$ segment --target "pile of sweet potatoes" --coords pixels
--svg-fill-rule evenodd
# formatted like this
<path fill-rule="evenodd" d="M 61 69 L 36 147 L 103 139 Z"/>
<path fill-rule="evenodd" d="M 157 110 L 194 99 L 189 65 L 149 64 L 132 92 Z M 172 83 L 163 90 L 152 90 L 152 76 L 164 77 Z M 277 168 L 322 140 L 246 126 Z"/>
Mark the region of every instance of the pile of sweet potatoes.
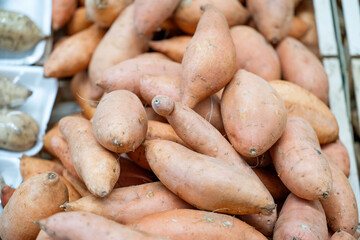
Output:
<path fill-rule="evenodd" d="M 53 25 L 55 30 L 66 24 L 68 36 L 57 44 L 44 66 L 44 74 L 48 77 L 72 77 L 71 90 L 83 113 L 64 117 L 44 137 L 44 150 L 54 156 L 52 160 L 23 156 L 20 161 L 20 169 L 24 181 L 17 189 L 6 195 L 8 201 L 0 218 L 0 239 L 264 239 L 286 240 L 339 239 L 358 239 L 358 207 L 354 193 L 348 181 L 350 166 L 348 152 L 339 139 L 337 122 L 329 107 L 329 85 L 327 75 L 318 57 L 316 25 L 311 1 L 281 0 L 134 0 L 86 0 L 83 6 L 75 0 L 54 0 Z"/>

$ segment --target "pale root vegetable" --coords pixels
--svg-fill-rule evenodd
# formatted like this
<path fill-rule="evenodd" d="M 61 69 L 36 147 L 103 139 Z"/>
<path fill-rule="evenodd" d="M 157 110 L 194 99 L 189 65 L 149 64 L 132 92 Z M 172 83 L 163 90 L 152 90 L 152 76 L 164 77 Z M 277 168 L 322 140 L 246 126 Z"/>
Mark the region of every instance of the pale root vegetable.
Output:
<path fill-rule="evenodd" d="M 238 218 L 253 227 L 264 235 L 270 237 L 272 236 L 274 228 L 277 218 L 277 211 L 275 211 L 269 216 L 267 216 L 259 213 L 259 214 L 242 215 L 238 216 Z"/>
<path fill-rule="evenodd" d="M 20 159 L 20 171 L 23 181 L 25 181 L 34 176 L 43 173 L 50 172 L 54 172 L 60 175 L 61 175 L 63 170 L 63 166 L 58 162 L 50 160 L 47 160 L 35 157 L 30 157 L 26 155 L 23 155 Z"/>
<path fill-rule="evenodd" d="M 73 176 L 65 169 L 64 169 L 62 174 L 65 179 L 70 183 L 81 196 L 81 197 L 85 197 L 86 196 L 91 195 L 91 194 L 87 189 L 84 183 L 80 181 L 80 180 Z"/>
<path fill-rule="evenodd" d="M 80 7 L 78 8 L 77 8 L 73 15 L 72 19 L 70 21 L 67 26 L 67 35 L 72 35 L 84 30 L 89 27 L 94 23 L 88 19 L 87 16 L 87 12 L 85 7 Z"/>
<path fill-rule="evenodd" d="M 48 59 L 44 65 L 44 73 L 45 77 L 53 77 L 57 78 L 64 77 L 69 77 L 87 69 L 92 56 L 97 46 L 101 40 L 105 33 L 105 31 L 97 26 L 94 25 L 78 33 L 71 36 L 58 45 L 50 55 Z"/>
<path fill-rule="evenodd" d="M 51 146 L 55 154 L 59 159 L 66 169 L 75 177 L 79 179 L 80 179 L 77 174 L 76 170 L 75 170 L 72 157 L 70 153 L 69 147 L 67 143 L 63 137 L 61 136 L 53 136 L 51 139 Z"/>
<path fill-rule="evenodd" d="M 319 140 L 320 144 L 330 143 L 338 139 L 339 129 L 337 121 L 335 117 L 329 108 L 323 102 L 310 92 L 303 88 L 297 85 L 290 82 L 278 80 L 276 81 L 271 81 L 270 83 L 280 95 L 284 102 L 287 110 L 288 116 L 298 116 L 303 118 L 309 122 L 315 131 Z"/>
<path fill-rule="evenodd" d="M 292 20 L 292 23 L 291 28 L 288 34 L 288 36 L 298 39 L 305 35 L 305 34 L 309 28 L 309 24 L 301 19 L 301 18 L 294 16 Z"/>
<path fill-rule="evenodd" d="M 194 240 L 201 239 L 214 240 L 221 239 L 258 240 L 266 240 L 266 237 L 252 227 L 238 219 L 228 215 L 204 211 L 187 209 L 176 209 L 178 210 L 173 210 L 161 212 L 146 216 L 130 225 L 134 229 L 144 231 L 169 237 L 173 240 Z"/>
<path fill-rule="evenodd" d="M 268 151 L 263 154 L 259 156 L 255 157 L 251 157 L 241 156 L 252 168 L 262 167 L 266 167 L 273 164 L 272 163 L 271 157 L 269 151 Z"/>
<path fill-rule="evenodd" d="M 249 157 L 256 157 L 266 152 L 281 136 L 285 129 L 287 117 L 287 112 L 283 101 L 277 92 L 268 82 L 252 73 L 242 70 L 238 70 L 231 81 L 224 90 L 221 102 L 221 113 L 223 120 L 225 130 L 230 141 L 235 149 L 242 155 Z"/>
<path fill-rule="evenodd" d="M 90 120 L 93 116 L 96 110 L 97 101 L 95 101 L 91 100 L 90 95 L 91 91 L 91 87 L 88 76 L 87 72 L 83 71 L 83 72 L 78 73 L 72 78 L 71 83 L 71 88 L 72 96 L 73 94 L 75 100 L 80 107 L 85 118 L 89 119 Z"/>
<path fill-rule="evenodd" d="M 68 200 L 68 192 L 66 186 L 56 173 L 50 172 L 37 175 L 24 182 L 16 189 L 2 213 L 0 217 L 0 237 L 4 240 L 18 240 L 35 239 L 37 236 L 40 230 L 33 222 L 37 220 L 48 217 L 60 211 L 59 206 Z"/>
<path fill-rule="evenodd" d="M 66 203 L 61 207 L 67 211 L 84 211 L 93 213 L 123 224 L 129 224 L 147 215 L 168 210 L 187 208 L 192 208 L 191 206 L 179 198 L 171 192 L 160 182 L 156 182 L 152 183 L 144 184 L 138 186 L 126 187 L 116 189 L 108 196 L 104 198 L 97 198 L 91 195 L 80 199 L 74 202 Z"/>
<path fill-rule="evenodd" d="M 129 5 L 134 1 L 132 0 L 108 0 L 104 1 L 92 0 L 85 0 L 85 5 L 87 12 L 88 18 L 94 22 L 101 27 L 106 28 L 110 27 L 115 20 L 122 11 Z"/>
<path fill-rule="evenodd" d="M 147 116 L 148 120 L 151 120 L 165 123 L 167 122 L 165 118 L 162 117 L 156 113 L 155 112 L 152 108 L 153 107 L 145 107 L 145 109 Z"/>
<path fill-rule="evenodd" d="M 338 168 L 334 162 L 329 161 L 331 172 L 333 178 L 332 185 L 332 191 L 329 197 L 325 199 L 321 199 L 320 201 L 324 209 L 329 227 L 335 232 L 340 229 L 349 233 L 352 235 L 356 232 L 358 224 L 358 209 L 356 200 L 355 195 L 349 182 L 347 178 L 342 171 Z"/>
<path fill-rule="evenodd" d="M 68 195 L 69 197 L 68 201 L 71 202 L 75 201 L 81 198 L 82 197 L 76 190 L 69 181 L 65 178 L 61 176 L 59 176 L 63 182 L 64 182 L 66 186 L 68 191 Z"/>
<path fill-rule="evenodd" d="M 31 96 L 33 92 L 23 85 L 18 82 L 19 81 L 14 78 L 0 73 L 0 107 L 2 108 L 6 107 L 11 108 L 19 107 L 20 106 Z M 4 39 L 3 35 L 1 38 Z M 1 14 L 0 17 L 1 19 Z"/>
<path fill-rule="evenodd" d="M 64 26 L 71 18 L 75 11 L 77 6 L 77 0 L 52 0 L 52 27 L 54 30 L 58 30 Z"/>
<path fill-rule="evenodd" d="M 323 66 L 318 58 L 299 41 L 295 39 L 290 37 L 286 37 L 277 47 L 277 51 L 280 61 L 284 79 L 288 81 L 296 84 L 311 92 L 321 100 L 327 105 L 329 104 L 329 83 L 327 75 Z"/>
<path fill-rule="evenodd" d="M 149 44 L 150 48 L 158 52 L 164 53 L 166 55 L 175 61 L 181 63 L 185 52 L 187 47 L 189 44 L 192 38 L 191 36 L 184 35 L 182 36 L 177 36 L 167 39 L 165 39 L 157 41 L 150 41 Z"/>
<path fill-rule="evenodd" d="M 287 198 L 282 208 L 275 226 L 273 238 L 274 240 L 295 239 L 304 239 L 311 240 L 324 239 L 328 239 L 328 234 L 326 220 L 324 211 L 319 201 L 316 200 L 312 201 L 305 200 L 297 197 L 291 193 Z"/>
<path fill-rule="evenodd" d="M 147 35 L 152 33 L 160 27 L 163 22 L 171 16 L 181 0 L 155 0 L 151 1 L 145 0 L 134 0 L 135 9 L 134 20 L 136 30 L 139 36 Z"/>
<path fill-rule="evenodd" d="M 274 49 L 265 39 L 262 35 L 255 30 L 250 27 L 246 26 L 233 26 L 230 30 L 233 41 L 235 45 L 236 53 L 236 69 L 244 69 L 259 76 L 268 81 L 280 79 L 281 75 L 280 61 Z"/>
<path fill-rule="evenodd" d="M 84 182 L 90 192 L 96 196 L 101 197 L 107 196 L 112 190 L 119 177 L 120 171 L 119 160 L 98 143 L 94 135 L 90 121 L 79 117 L 68 116 L 63 118 L 59 122 L 59 127 L 61 132 L 68 144 L 73 161 L 75 169 L 79 176 Z"/>
<path fill-rule="evenodd" d="M 105 95 L 101 100 L 92 119 L 92 129 L 97 140 L 102 146 L 111 151 L 119 153 L 126 153 L 135 150 L 142 143 L 146 136 L 148 124 L 147 116 L 144 108 L 141 102 L 137 96 L 131 92 L 126 90 L 116 90 Z"/>
<path fill-rule="evenodd" d="M 247 21 L 250 16 L 249 11 L 245 8 L 236 0 L 228 0 L 224 1 L 214 0 L 195 0 L 189 1 L 185 0 L 181 0 L 180 4 L 174 14 L 174 20 L 179 27 L 185 32 L 190 34 L 194 34 L 197 26 L 202 14 L 200 8 L 202 4 L 210 4 L 217 8 L 225 17 L 230 27 L 231 26 L 243 24 Z"/>
<path fill-rule="evenodd" d="M 160 180 L 168 189 L 187 202 L 198 208 L 206 210 L 239 215 L 261 213 L 269 215 L 274 211 L 275 205 L 271 195 L 256 181 L 247 177 L 242 168 L 236 166 L 232 166 L 221 160 L 201 154 L 195 152 L 179 144 L 165 140 L 145 140 L 146 153 L 146 157 L 152 170 Z"/>
<path fill-rule="evenodd" d="M 321 146 L 322 151 L 329 157 L 329 161 L 333 161 L 337 166 L 339 168 L 342 170 L 346 177 L 349 177 L 350 173 L 350 158 L 347 150 L 343 143 L 342 143 L 340 139 L 337 139 L 335 142 L 322 145 Z"/>
<path fill-rule="evenodd" d="M 287 123 L 284 133 L 276 144 L 272 147 L 270 151 L 274 166 L 278 175 L 286 187 L 297 196 L 307 200 L 313 200 L 324 199 L 330 196 L 333 182 L 330 168 L 328 162 L 324 153 L 322 153 L 316 134 L 309 123 L 305 120 L 299 117 L 289 117 Z"/>
<path fill-rule="evenodd" d="M 294 5 L 293 1 L 289 0 L 247 0 L 247 6 L 255 22 L 257 28 L 267 41 L 273 44 L 277 44 L 279 42 L 285 37 L 287 36 L 291 28 L 293 15 L 294 15 Z"/>
<path fill-rule="evenodd" d="M 61 133 L 58 126 L 58 123 L 56 123 L 52 128 L 47 131 L 43 137 L 43 142 L 45 150 L 49 153 L 54 156 L 58 156 L 57 155 L 54 151 L 51 145 L 51 140 L 53 136 L 61 136 Z"/>
<path fill-rule="evenodd" d="M 331 236 L 330 240 L 355 240 L 358 239 L 348 233 L 344 231 L 340 230 L 338 230 Z"/>
<path fill-rule="evenodd" d="M 149 170 L 147 171 L 152 171 L 147 161 L 145 153 L 145 147 L 142 145 L 141 144 L 138 148 L 133 151 L 127 153 L 128 157 L 136 164 L 144 169 Z"/>
<path fill-rule="evenodd" d="M 152 57 L 137 57 L 120 63 L 106 70 L 102 76 L 97 83 L 97 85 L 104 89 L 107 92 L 124 89 L 130 91 L 134 93 L 140 97 L 140 81 L 143 75 L 167 75 L 176 77 L 180 77 L 182 73 L 182 69 L 181 64 L 168 60 L 159 59 L 155 59 Z"/>
<path fill-rule="evenodd" d="M 262 168 L 253 168 L 253 170 L 268 190 L 274 199 L 277 200 L 285 199 L 288 195 L 290 192 L 283 183 L 282 183 L 275 170 Z"/>
<path fill-rule="evenodd" d="M 90 95 L 91 99 L 99 99 L 103 93 L 103 89 L 96 85 L 98 81 L 100 81 L 104 72 L 109 68 L 123 61 L 134 57 L 146 51 L 148 47 L 149 36 L 145 36 L 141 38 L 137 35 L 134 25 L 133 18 L 134 20 L 134 4 L 127 7 L 117 18 L 103 38 L 96 49 L 90 62 L 88 70 L 91 88 Z"/>
<path fill-rule="evenodd" d="M 165 240 L 165 238 L 159 237 L 148 233 L 137 231 L 115 222 L 94 214 L 86 212 L 63 212 L 35 222 L 38 226 L 34 226 L 44 231 L 50 236 L 56 239 L 68 239 L 77 240 L 96 239 L 100 240 L 111 239 L 125 240 L 129 239 L 136 240 Z"/>
<path fill-rule="evenodd" d="M 1 188 L 1 192 L 0 196 L 1 198 L 1 204 L 3 208 L 5 207 L 13 194 L 14 193 L 16 189 L 13 188 L 7 185 L 6 185 L 2 187 Z"/>
<path fill-rule="evenodd" d="M 187 48 L 182 61 L 183 71 L 183 80 L 181 86 L 182 97 L 181 102 L 192 109 L 197 103 L 220 90 L 230 81 L 236 70 L 236 56 L 235 47 L 230 33 L 228 24 L 223 14 L 215 7 L 209 4 L 205 4 L 200 6 L 204 12 L 199 22 L 195 33 Z"/>

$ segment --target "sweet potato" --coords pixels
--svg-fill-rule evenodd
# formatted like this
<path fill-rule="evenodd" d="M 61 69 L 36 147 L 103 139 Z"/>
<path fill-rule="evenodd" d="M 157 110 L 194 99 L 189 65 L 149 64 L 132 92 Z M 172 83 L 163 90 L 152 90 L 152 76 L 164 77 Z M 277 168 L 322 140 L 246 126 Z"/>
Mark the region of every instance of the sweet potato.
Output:
<path fill-rule="evenodd" d="M 288 189 L 297 196 L 307 200 L 313 200 L 324 199 L 330 196 L 333 182 L 330 168 L 326 156 L 322 152 L 315 132 L 307 121 L 299 117 L 289 117 L 287 123 L 284 133 L 276 144 L 272 147 L 270 151 L 274 166 L 281 180 Z"/>
<path fill-rule="evenodd" d="M 162 53 L 158 52 L 145 52 L 147 53 L 143 53 L 135 57 L 136 58 L 145 58 L 158 59 L 162 59 L 171 61 L 171 59 Z"/>
<path fill-rule="evenodd" d="M 150 41 L 149 44 L 150 48 L 154 50 L 165 54 L 173 60 L 177 62 L 181 63 L 185 52 L 187 47 L 189 44 L 192 38 L 191 36 L 184 35 L 182 36 L 177 36 L 167 39 L 165 39 L 157 41 Z"/>
<path fill-rule="evenodd" d="M 47 131 L 43 137 L 43 142 L 45 150 L 49 153 L 54 156 L 58 156 L 57 155 L 53 150 L 52 146 L 51 145 L 51 140 L 53 136 L 61 136 L 60 129 L 59 131 L 58 123 L 56 123 L 52 128 Z"/>
<path fill-rule="evenodd" d="M 235 45 L 236 53 L 236 69 L 244 69 L 259 76 L 268 81 L 280 79 L 281 75 L 280 62 L 275 50 L 270 44 L 268 44 L 264 37 L 255 30 L 250 27 L 246 26 L 235 26 L 230 29 L 231 35 Z"/>
<path fill-rule="evenodd" d="M 350 160 L 348 152 L 346 148 L 339 138 L 335 142 L 322 145 L 321 146 L 322 151 L 329 157 L 329 161 L 333 161 L 337 166 L 339 168 L 342 170 L 346 177 L 349 177 L 350 173 Z"/>
<path fill-rule="evenodd" d="M 147 116 L 148 120 L 151 120 L 165 123 L 167 122 L 165 118 L 162 117 L 156 113 L 155 112 L 152 108 L 153 107 L 145 107 L 145 109 Z"/>
<path fill-rule="evenodd" d="M 213 240 L 222 239 L 257 240 L 266 239 L 262 234 L 247 224 L 231 216 L 215 213 L 197 210 L 185 209 L 176 209 L 178 210 L 173 210 L 161 212 L 146 216 L 130 225 L 137 230 L 144 231 L 169 237 L 173 240 L 193 240 L 202 239 Z"/>
<path fill-rule="evenodd" d="M 331 240 L 356 240 L 356 238 L 348 233 L 344 231 L 341 231 L 340 229 L 334 233 L 330 239 Z"/>
<path fill-rule="evenodd" d="M 182 97 L 181 102 L 192 109 L 197 103 L 220 90 L 230 81 L 236 70 L 236 55 L 234 43 L 231 37 L 228 25 L 223 14 L 213 6 L 209 4 L 205 4 L 200 7 L 204 12 L 199 22 L 195 33 L 187 48 L 182 61 L 183 71 L 183 80 L 181 86 Z"/>
<path fill-rule="evenodd" d="M 170 17 L 176 8 L 180 1 L 181 0 L 155 0 L 151 1 L 145 0 L 135 0 L 135 10 L 134 21 L 136 30 L 139 36 L 150 34 L 156 30 L 164 21 Z"/>
<path fill-rule="evenodd" d="M 292 20 L 294 13 L 294 5 L 293 1 L 289 0 L 247 0 L 247 6 L 254 20 L 257 27 L 267 41 L 273 44 L 277 44 L 279 42 L 288 35 L 292 24 Z"/>
<path fill-rule="evenodd" d="M 132 0 L 108 0 L 104 1 L 92 0 L 87 0 L 85 1 L 85 5 L 87 12 L 88 18 L 94 22 L 98 25 L 104 28 L 106 28 L 110 27 L 115 20 L 122 11 L 129 5 L 134 1 Z"/>
<path fill-rule="evenodd" d="M 328 107 L 319 99 L 314 95 L 308 91 L 299 86 L 290 82 L 277 80 L 278 81 L 271 81 L 270 83 L 280 95 L 284 102 L 287 110 L 288 116 L 298 116 L 303 118 L 309 122 L 315 131 L 318 137 L 320 144 L 330 143 L 338 139 L 339 129 L 337 121 L 335 117 Z"/>
<path fill-rule="evenodd" d="M 62 134 L 69 145 L 70 151 L 73 161 L 75 169 L 79 176 L 84 182 L 90 192 L 96 196 L 103 197 L 107 196 L 112 190 L 119 177 L 120 171 L 120 166 L 118 160 L 98 143 L 94 135 L 90 121 L 79 117 L 68 116 L 63 118 L 59 122 L 59 127 Z"/>
<path fill-rule="evenodd" d="M 110 195 L 104 198 L 97 198 L 91 195 L 80 199 L 74 202 L 66 203 L 62 207 L 67 211 L 85 211 L 93 213 L 123 224 L 131 223 L 147 215 L 167 210 L 187 208 L 192 208 L 191 206 L 179 198 L 171 192 L 160 182 L 150 183 L 136 186 L 119 188 L 114 190 Z"/>
<path fill-rule="evenodd" d="M 104 89 L 107 92 L 109 92 L 122 89 L 130 91 L 134 93 L 140 97 L 140 81 L 142 76 L 146 74 L 155 75 L 167 75 L 171 76 L 180 77 L 182 73 L 182 69 L 181 64 L 172 61 L 160 59 L 155 59 L 151 57 L 147 58 L 138 57 L 124 61 L 106 70 L 99 81 L 97 81 L 97 85 Z"/>
<path fill-rule="evenodd" d="M 72 35 L 77 33 L 88 28 L 89 27 L 94 23 L 88 19 L 87 16 L 86 8 L 84 7 L 80 7 L 78 8 L 77 8 L 73 15 L 72 19 L 70 21 L 67 26 L 67 35 Z"/>
<path fill-rule="evenodd" d="M 338 168 L 334 162 L 328 160 L 333 179 L 332 184 L 332 191 L 329 197 L 325 199 L 321 199 L 320 201 L 324 209 L 329 227 L 335 232 L 340 229 L 349 233 L 352 235 L 356 232 L 358 224 L 358 210 L 355 195 L 349 182 L 347 178 L 342 171 Z"/>
<path fill-rule="evenodd" d="M 277 218 L 277 211 L 275 211 L 269 216 L 268 216 L 258 213 L 260 214 L 256 214 L 244 215 L 238 216 L 238 218 L 251 226 L 252 226 L 257 230 L 266 236 L 271 237 L 273 233 L 274 228 Z"/>
<path fill-rule="evenodd" d="M 268 151 L 263 154 L 259 156 L 255 157 L 251 157 L 241 156 L 252 168 L 262 167 L 266 167 L 273 164 L 272 163 L 271 157 L 269 151 Z"/>
<path fill-rule="evenodd" d="M 66 186 L 68 191 L 68 195 L 69 197 L 68 201 L 71 202 L 75 201 L 81 198 L 82 197 L 76 190 L 69 181 L 65 178 L 61 176 L 59 176 L 63 182 L 64 182 Z"/>
<path fill-rule="evenodd" d="M 40 231 L 36 239 L 37 240 L 52 240 L 55 238 L 53 238 L 46 233 L 45 231 L 41 230 Z"/>
<path fill-rule="evenodd" d="M 251 181 L 244 173 L 242 168 L 230 165 L 221 160 L 201 154 L 195 152 L 179 144 L 165 140 L 145 140 L 146 153 L 146 157 L 152 170 L 164 185 L 171 191 L 187 202 L 194 206 L 201 209 L 232 214 L 248 214 L 263 213 L 267 215 L 271 214 L 275 207 L 273 200 L 270 194 L 264 190 L 262 185 L 259 185 L 257 181 Z"/>
<path fill-rule="evenodd" d="M 126 90 L 116 90 L 105 95 L 101 100 L 92 119 L 92 128 L 97 141 L 105 148 L 111 151 L 119 153 L 124 153 L 135 150 L 143 141 L 145 139 L 148 123 L 146 112 L 141 102 L 137 96 L 131 92 Z"/>
<path fill-rule="evenodd" d="M 221 102 L 221 112 L 225 130 L 230 141 L 236 150 L 241 154 L 248 157 L 256 157 L 266 152 L 281 136 L 285 129 L 287 117 L 287 112 L 283 101 L 277 92 L 268 82 L 252 73 L 242 70 L 238 70 L 231 81 L 224 90 Z"/>
<path fill-rule="evenodd" d="M 25 181 L 35 175 L 48 172 L 54 172 L 60 175 L 61 175 L 63 170 L 63 166 L 59 163 L 55 161 L 42 159 L 40 158 L 32 157 L 26 156 L 28 155 L 23 155 L 20 160 L 20 170 L 23 181 Z"/>
<path fill-rule="evenodd" d="M 147 50 L 148 44 L 149 36 L 145 36 L 141 38 L 137 35 L 134 25 L 133 18 L 134 20 L 134 4 L 127 7 L 117 18 L 105 35 L 99 44 L 94 53 L 89 65 L 89 77 L 91 86 L 90 99 L 99 99 L 103 93 L 103 89 L 96 85 L 96 84 L 101 78 L 105 70 L 123 61 L 134 57 Z"/>
<path fill-rule="evenodd" d="M 97 26 L 94 25 L 78 33 L 71 36 L 58 45 L 50 55 L 48 59 L 44 65 L 44 73 L 45 77 L 53 77 L 57 78 L 64 77 L 69 77 L 74 75 L 77 73 L 87 69 L 91 58 L 97 46 L 101 40 L 105 33 L 105 31 Z"/>
<path fill-rule="evenodd" d="M 73 176 L 65 169 L 64 169 L 62 174 L 63 176 L 74 188 L 81 196 L 81 197 L 85 197 L 86 196 L 91 195 L 91 194 L 87 189 L 84 183 L 80 181 L 80 180 Z"/>
<path fill-rule="evenodd" d="M 77 0 L 52 0 L 52 27 L 54 30 L 58 30 L 64 26 L 71 18 L 76 9 L 77 5 Z"/>
<path fill-rule="evenodd" d="M 16 240 L 35 239 L 40 230 L 33 222 L 40 219 L 48 217 L 60 211 L 59 206 L 68 200 L 68 194 L 66 186 L 61 180 L 57 174 L 52 172 L 37 175 L 24 182 L 16 189 L 2 213 L 0 217 L 0 237 L 4 240 Z"/>
<path fill-rule="evenodd" d="M 284 79 L 296 84 L 311 92 L 321 100 L 327 105 L 329 104 L 329 84 L 328 80 L 327 75 L 324 68 L 318 58 L 310 51 L 299 41 L 295 39 L 290 37 L 286 37 L 277 47 L 277 52 L 279 56 Z"/>
<path fill-rule="evenodd" d="M 7 185 L 1 187 L 1 195 L 0 193 L 1 200 L 1 204 L 3 208 L 5 207 L 8 202 L 15 191 L 16 189 L 13 188 Z"/>
<path fill-rule="evenodd" d="M 294 194 L 290 194 L 287 198 L 281 211 L 278 219 L 275 225 L 273 240 L 294 239 L 304 239 L 311 240 L 324 239 L 328 239 L 328 234 L 325 215 L 321 205 L 319 201 L 309 201 L 296 197 Z"/>
<path fill-rule="evenodd" d="M 93 116 L 96 110 L 96 107 L 97 101 L 92 101 L 90 97 L 91 88 L 89 80 L 88 75 L 85 71 L 78 73 L 72 78 L 71 83 L 71 91 L 75 99 L 75 100 L 80 107 L 82 111 L 82 113 L 85 117 L 86 118 L 90 120 Z"/>
<path fill-rule="evenodd" d="M 286 187 L 281 181 L 274 170 L 262 168 L 253 168 L 253 170 L 268 190 L 274 199 L 277 200 L 285 199 L 288 195 L 290 192 Z"/>
<path fill-rule="evenodd" d="M 212 0 L 194 0 L 190 1 L 182 0 L 180 4 L 174 14 L 174 20 L 179 27 L 185 32 L 190 34 L 194 34 L 199 21 L 201 17 L 201 13 L 200 6 L 206 3 L 211 4 L 218 9 L 225 16 L 226 20 L 230 26 L 244 24 L 250 16 L 249 11 L 245 8 L 236 0 L 228 0 L 224 1 Z"/>
<path fill-rule="evenodd" d="M 357 230 L 354 235 L 353 235 L 355 239 L 359 239 L 360 237 L 360 230 Z"/>
<path fill-rule="evenodd" d="M 159 237 L 148 233 L 137 231 L 105 218 L 88 212 L 64 212 L 62 213 L 58 213 L 50 217 L 35 222 L 39 227 L 49 235 L 58 239 L 69 239 L 76 240 L 97 239 L 102 240 L 109 239 L 114 239 L 123 240 L 127 239 L 140 240 L 165 240 L 165 238 Z"/>
<path fill-rule="evenodd" d="M 292 20 L 292 23 L 290 31 L 289 30 L 288 36 L 298 39 L 300 39 L 306 33 L 309 28 L 309 24 L 302 20 L 301 18 L 294 16 Z"/>

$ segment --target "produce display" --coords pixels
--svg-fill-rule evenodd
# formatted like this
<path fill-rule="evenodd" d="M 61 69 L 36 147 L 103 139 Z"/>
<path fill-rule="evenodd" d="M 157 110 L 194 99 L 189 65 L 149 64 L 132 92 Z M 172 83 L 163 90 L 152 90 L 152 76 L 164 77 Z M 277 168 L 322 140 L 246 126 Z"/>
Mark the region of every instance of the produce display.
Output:
<path fill-rule="evenodd" d="M 339 138 L 339 125 L 329 106 L 329 80 L 319 58 L 314 11 L 310 0 L 191 0 L 106 0 L 53 0 L 52 24 L 53 30 L 63 29 L 67 35 L 59 39 L 44 65 L 44 77 L 71 77 L 71 91 L 82 112 L 63 117 L 47 131 L 43 138 L 44 146 L 42 153 L 47 153 L 51 160 L 35 156 L 21 156 L 20 167 L 23 183 L 16 189 L 7 186 L 0 176 L 1 202 L 4 209 L 0 217 L 0 240 L 87 239 L 170 239 L 175 240 L 208 239 L 244 239 L 305 240 L 358 239 L 358 204 L 348 179 L 351 167 L 348 152 Z M 36 142 L 38 127 L 27 115 L 3 108 L 0 112 L 0 147 L 18 152 Z M 25 101 L 32 91 L 5 78 L 0 78 L 0 93 L 6 89 L 0 96 L 0 106 L 10 107 Z"/>

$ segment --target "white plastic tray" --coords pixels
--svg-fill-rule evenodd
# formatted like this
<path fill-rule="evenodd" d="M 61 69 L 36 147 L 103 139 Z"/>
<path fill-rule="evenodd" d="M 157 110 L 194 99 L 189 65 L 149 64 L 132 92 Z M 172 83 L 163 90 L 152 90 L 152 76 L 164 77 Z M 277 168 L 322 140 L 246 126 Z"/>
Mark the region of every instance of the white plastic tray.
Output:
<path fill-rule="evenodd" d="M 51 36 L 51 13 L 52 9 L 51 0 L 0 0 L 0 8 L 3 9 L 20 12 L 26 14 L 42 31 L 46 36 Z M 35 63 L 41 58 L 45 51 L 45 46 L 51 42 L 44 40 L 39 42 L 35 47 L 27 51 L 21 52 L 17 52 L 7 51 L 0 48 L 0 65 L 30 65 Z"/>

